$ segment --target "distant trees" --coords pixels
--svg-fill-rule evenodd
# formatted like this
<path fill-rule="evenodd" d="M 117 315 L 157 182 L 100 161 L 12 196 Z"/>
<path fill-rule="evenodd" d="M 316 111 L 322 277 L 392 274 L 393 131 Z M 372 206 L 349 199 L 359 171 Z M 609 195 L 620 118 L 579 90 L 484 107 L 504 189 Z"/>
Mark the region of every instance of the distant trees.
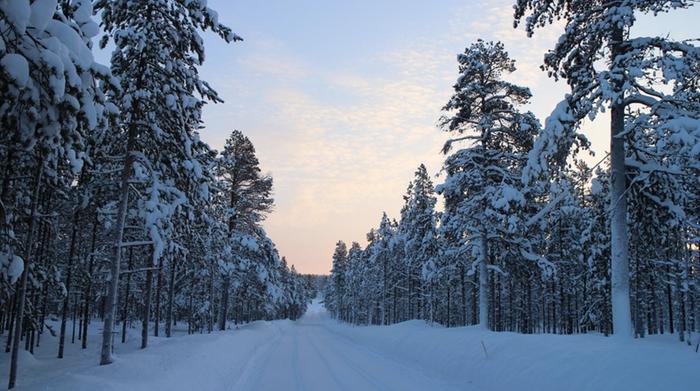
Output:
<path fill-rule="evenodd" d="M 347 318 L 347 297 L 349 291 L 346 280 L 349 273 L 348 266 L 348 256 L 346 244 L 342 241 L 338 241 L 332 258 L 332 273 L 333 277 L 330 285 L 334 293 L 329 299 L 333 299 L 326 302 L 326 306 L 338 314 L 339 318 L 346 320 Z"/>
<path fill-rule="evenodd" d="M 104 46 L 110 38 L 115 48 L 109 68 L 94 62 L 91 39 L 101 32 L 93 20 L 93 1 L 20 0 L 0 3 L 0 123 L 3 129 L 0 139 L 0 332 L 6 336 L 6 352 L 11 352 L 9 388 L 16 386 L 18 349 L 33 351 L 52 324 L 49 319 L 60 317 L 58 357 L 65 357 L 65 346 L 78 340 L 87 349 L 89 324 L 99 318 L 104 322 L 101 364 L 109 364 L 117 340 L 124 342 L 131 322 L 141 321 L 141 347 L 147 347 L 149 333 L 172 335 L 178 322 L 186 322 L 188 332 L 212 331 L 214 324 L 226 325 L 226 320 L 243 321 L 301 316 L 314 291 L 311 280 L 301 276 L 281 258 L 260 224 L 272 207 L 272 178 L 261 174 L 252 143 L 236 130 L 220 155 L 200 139 L 201 111 L 205 101 L 221 102 L 215 91 L 197 75 L 205 53 L 200 32 L 209 29 L 228 42 L 241 39 L 218 21 L 218 16 L 201 1 L 142 1 L 103 0 L 94 2 L 95 10 L 101 13 Z"/>
<path fill-rule="evenodd" d="M 535 116 L 518 109 L 530 99 L 530 91 L 503 79 L 516 68 L 501 43 L 477 41 L 458 57 L 460 74 L 440 125 L 455 135 L 445 144 L 444 182 L 434 188 L 444 199 L 444 211 L 434 212 L 432 198 L 432 187 L 422 167 L 416 173 L 397 224 L 384 215 L 380 228 L 371 230 L 365 250 L 353 245 L 355 255 L 347 268 L 334 268 L 331 278 L 353 288 L 363 287 L 342 314 L 334 307 L 329 307 L 333 315 L 353 323 L 385 324 L 410 319 L 435 321 L 448 326 L 478 324 L 496 331 L 580 333 L 593 331 L 642 337 L 647 334 L 676 333 L 681 341 L 697 343 L 700 323 L 700 252 L 697 246 L 699 225 L 697 176 L 700 153 L 700 110 L 697 87 L 700 51 L 689 42 L 673 42 L 660 38 L 631 38 L 628 31 L 634 20 L 634 11 L 657 12 L 689 6 L 689 2 L 660 1 L 603 2 L 573 1 L 518 1 L 515 19 L 526 21 L 528 32 L 559 17 L 567 21 L 567 30 L 555 49 L 545 56 L 545 67 L 552 76 L 566 78 L 573 89 L 541 126 Z M 576 153 L 590 145 L 579 129 L 582 119 L 607 107 L 613 110 L 611 160 L 606 155 L 592 168 L 579 159 Z M 400 316 L 363 316 L 374 313 L 372 303 Z M 333 302 L 339 291 L 328 286 L 325 302 Z M 418 198 L 416 184 L 426 188 Z M 599 69 L 604 58 L 610 67 Z M 414 265 L 423 269 L 417 276 Z"/>

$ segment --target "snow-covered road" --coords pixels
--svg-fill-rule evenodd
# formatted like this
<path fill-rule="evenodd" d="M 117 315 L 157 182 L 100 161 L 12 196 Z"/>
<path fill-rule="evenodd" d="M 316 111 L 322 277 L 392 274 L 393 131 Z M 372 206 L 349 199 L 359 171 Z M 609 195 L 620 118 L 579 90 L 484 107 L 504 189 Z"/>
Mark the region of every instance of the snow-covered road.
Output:
<path fill-rule="evenodd" d="M 409 390 L 462 390 L 465 389 L 448 384 L 442 379 L 425 374 L 420 368 L 413 367 L 380 354 L 369 347 L 359 345 L 334 332 L 325 311 L 316 300 L 305 316 L 295 323 L 288 324 L 283 330 L 279 330 L 273 338 L 258 349 L 231 390 Z"/>
<path fill-rule="evenodd" d="M 319 300 L 315 300 L 305 315 L 296 322 L 289 321 L 255 322 L 226 331 L 209 334 L 181 335 L 171 339 L 152 338 L 151 346 L 145 350 L 138 349 L 138 329 L 131 330 L 131 339 L 124 345 L 117 345 L 117 360 L 110 366 L 97 366 L 97 334 L 90 338 L 94 343 L 91 349 L 82 352 L 77 345 L 69 345 L 65 360 L 55 360 L 55 341 L 45 342 L 35 355 L 23 354 L 20 361 L 19 390 L 149 390 L 187 391 L 196 390 L 245 391 L 250 390 L 324 390 L 460 390 L 471 389 L 448 384 L 437 374 L 428 374 L 419 367 L 387 356 L 370 346 L 359 344 L 338 332 L 338 327 L 343 327 L 329 317 Z M 0 370 L 4 375 L 7 364 L 3 356 Z"/>
<path fill-rule="evenodd" d="M 152 338 L 150 346 L 144 350 L 139 349 L 139 328 L 130 329 L 126 344 L 117 344 L 117 360 L 109 366 L 98 366 L 99 321 L 91 325 L 90 349 L 83 351 L 78 344 L 68 344 L 65 360 L 56 359 L 56 338 L 46 334 L 33 357 L 24 351 L 20 357 L 19 390 L 104 391 L 158 391 L 339 390 L 421 390 L 509 391 L 518 390 L 558 391 L 563 389 L 579 391 L 659 390 L 696 391 L 700 382 L 700 356 L 691 348 L 678 342 L 676 335 L 649 336 L 642 340 L 617 340 L 598 335 L 528 335 L 490 332 L 476 327 L 445 328 L 420 321 L 410 321 L 390 326 L 353 326 L 333 321 L 317 299 L 301 320 L 258 321 L 229 330 L 203 334 L 187 335 L 181 331 L 172 338 Z M 0 388 L 6 381 L 9 355 L 0 353 Z"/>

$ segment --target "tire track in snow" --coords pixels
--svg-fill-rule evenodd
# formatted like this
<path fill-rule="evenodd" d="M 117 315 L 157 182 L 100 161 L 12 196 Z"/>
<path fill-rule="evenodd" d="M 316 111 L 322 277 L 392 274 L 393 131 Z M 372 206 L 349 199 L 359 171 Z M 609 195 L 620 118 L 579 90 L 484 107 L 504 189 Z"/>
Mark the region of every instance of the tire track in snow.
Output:
<path fill-rule="evenodd" d="M 260 380 L 260 375 L 265 368 L 265 365 L 269 360 L 270 355 L 274 349 L 279 343 L 282 338 L 282 333 L 277 325 L 275 325 L 273 330 L 274 336 L 270 341 L 262 345 L 255 350 L 252 357 L 248 360 L 236 381 L 230 389 L 231 391 L 248 390 L 257 390 L 256 386 Z"/>
<path fill-rule="evenodd" d="M 345 354 L 341 353 L 339 354 L 337 353 L 332 355 L 338 358 L 346 364 L 346 367 L 350 369 L 358 375 L 368 383 L 375 387 L 378 390 L 388 390 L 392 388 L 385 384 L 378 382 L 378 379 L 374 377 L 367 374 L 366 371 L 350 361 Z M 319 356 L 321 356 L 322 360 L 327 363 L 334 362 L 338 363 L 338 360 L 329 360 L 328 355 L 324 354 L 318 346 L 317 342 L 315 342 L 315 338 L 311 337 L 310 339 L 310 344 L 314 349 Z M 316 334 L 317 337 L 320 334 Z M 328 367 L 330 365 L 325 365 Z"/>
<path fill-rule="evenodd" d="M 292 357 L 294 376 L 295 385 L 295 389 L 299 391 L 304 391 L 305 388 L 303 386 L 304 382 L 302 376 L 301 367 L 300 369 L 301 356 L 299 348 L 300 333 L 301 329 L 296 325 L 293 329 L 295 333 L 293 340 L 293 348 Z"/>
<path fill-rule="evenodd" d="M 378 361 L 386 363 L 399 369 L 398 373 L 409 374 L 412 379 L 424 383 L 430 383 L 434 387 L 439 385 L 439 389 L 446 390 L 463 390 L 464 385 L 451 383 L 445 380 L 436 373 L 425 371 L 422 367 L 417 367 L 406 362 L 398 360 L 384 352 L 373 349 L 333 330 L 326 324 L 318 324 L 318 327 L 323 329 L 328 339 L 338 342 L 342 342 L 344 346 L 343 350 L 346 354 L 339 355 L 345 362 L 361 372 L 360 365 L 374 361 L 367 359 L 374 358 Z M 405 389 L 393 384 L 385 384 L 377 388 L 381 390 L 394 389 L 400 390 Z M 351 356 L 362 358 L 359 365 L 353 362 L 358 362 L 358 358 L 352 359 Z M 375 384 L 377 380 L 372 380 Z"/>
<path fill-rule="evenodd" d="M 316 345 L 313 341 L 313 337 L 308 335 L 308 333 L 304 333 L 305 337 L 310 342 L 306 345 L 311 346 L 314 351 L 320 360 L 322 364 L 326 369 L 327 373 L 331 378 L 337 387 L 336 389 L 340 389 L 349 391 L 353 391 L 345 387 L 342 381 L 338 377 L 335 371 L 330 366 L 328 361 L 324 355 L 320 351 Z"/>

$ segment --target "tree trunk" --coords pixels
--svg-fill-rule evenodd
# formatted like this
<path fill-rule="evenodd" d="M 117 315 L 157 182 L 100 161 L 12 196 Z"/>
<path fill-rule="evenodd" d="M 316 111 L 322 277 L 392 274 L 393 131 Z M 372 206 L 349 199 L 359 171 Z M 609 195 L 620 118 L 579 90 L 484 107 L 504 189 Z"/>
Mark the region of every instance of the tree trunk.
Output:
<path fill-rule="evenodd" d="M 229 280 L 227 276 L 225 276 L 223 282 L 221 298 L 220 303 L 220 307 L 219 330 L 225 330 L 226 326 L 228 301 L 229 291 L 228 293 L 229 287 Z"/>
<path fill-rule="evenodd" d="M 158 271 L 155 302 L 154 319 L 154 336 L 158 337 L 159 335 L 160 320 L 161 306 L 160 307 L 163 278 L 162 272 L 163 264 L 163 257 L 160 257 L 158 264 Z"/>
<path fill-rule="evenodd" d="M 486 240 L 486 235 L 482 234 L 480 238 L 480 252 L 479 275 L 479 324 L 483 329 L 488 329 L 489 304 L 488 293 L 489 284 L 488 283 L 488 269 L 487 265 L 488 255 L 488 246 Z"/>
<path fill-rule="evenodd" d="M 192 278 L 190 284 L 189 298 L 188 309 L 188 334 L 192 334 L 194 332 L 193 323 L 193 314 L 194 306 L 193 308 L 194 294 L 194 287 L 195 283 L 194 274 L 193 272 Z"/>
<path fill-rule="evenodd" d="M 386 310 L 387 304 L 387 300 L 388 292 L 387 294 L 388 285 L 388 281 L 387 260 L 383 260 L 383 283 L 382 296 L 381 319 L 381 325 L 385 325 L 388 324 L 386 320 L 388 315 Z"/>
<path fill-rule="evenodd" d="M 128 268 L 128 272 L 126 284 L 124 304 L 122 314 L 122 328 L 121 343 L 125 343 L 126 341 L 127 322 L 128 316 L 128 307 L 130 298 L 130 294 L 131 282 L 132 275 L 131 271 L 133 267 L 133 247 L 129 248 Z"/>
<path fill-rule="evenodd" d="M 145 286 L 144 301 L 143 316 L 141 349 L 146 349 L 148 342 L 148 329 L 150 317 L 150 313 L 152 297 L 152 290 L 153 272 L 152 267 L 153 263 L 149 256 L 144 263 L 147 267 Z M 156 331 L 155 335 L 158 336 L 157 331 L 158 327 L 156 322 Z M 157 308 L 156 311 L 157 314 Z"/>
<path fill-rule="evenodd" d="M 673 317 L 674 308 L 672 296 L 672 288 L 670 282 L 666 283 L 667 306 L 668 306 L 669 331 L 672 335 L 674 332 L 674 315 Z M 672 277 L 671 275 L 670 266 L 666 265 L 667 278 L 669 282 Z"/>
<path fill-rule="evenodd" d="M 465 326 L 467 322 L 467 310 L 466 289 L 465 268 L 463 264 L 460 267 L 460 273 L 461 291 L 462 311 L 461 326 Z"/>
<path fill-rule="evenodd" d="M 129 126 L 129 131 L 126 152 L 126 160 L 121 174 L 118 212 L 116 216 L 116 222 L 114 230 L 114 236 L 112 260 L 110 267 L 110 279 L 108 289 L 108 294 L 105 306 L 105 312 L 101 352 L 100 365 L 106 365 L 112 363 L 112 356 L 113 344 L 112 337 L 116 308 L 118 300 L 119 274 L 120 274 L 122 245 L 123 235 L 128 207 L 129 195 L 129 180 L 131 176 L 131 171 L 134 160 L 133 152 L 136 135 L 136 123 L 134 122 Z"/>
<path fill-rule="evenodd" d="M 623 338 L 633 338 L 633 332 L 629 286 L 629 251 L 627 219 L 626 172 L 625 160 L 624 119 L 624 104 L 619 101 L 611 103 L 611 184 L 610 188 L 611 196 L 611 273 L 612 319 L 614 335 Z M 611 49 L 611 55 L 613 59 L 622 54 L 621 44 L 624 38 L 622 29 L 618 27 L 613 27 Z M 614 86 L 615 91 L 621 91 L 621 86 L 618 81 Z"/>
<path fill-rule="evenodd" d="M 168 306 L 166 316 L 166 337 L 171 337 L 172 335 L 173 318 L 174 300 L 175 284 L 176 268 L 177 266 L 176 261 L 176 257 L 173 257 L 171 262 L 170 275 L 169 287 L 168 296 Z"/>
<path fill-rule="evenodd" d="M 73 261 L 75 257 L 76 249 L 76 244 L 78 232 L 79 211 L 76 209 L 73 216 L 72 233 L 69 249 L 69 253 L 67 265 L 67 271 L 65 287 L 66 293 L 63 304 L 61 323 L 60 327 L 59 346 L 58 354 L 57 358 L 62 359 L 64 356 L 64 352 L 66 328 L 67 318 L 68 314 L 72 280 Z"/>
<path fill-rule="evenodd" d="M 94 255 L 96 248 L 96 244 L 98 220 L 98 214 L 95 210 L 95 218 L 93 224 L 93 229 L 91 241 L 91 245 L 89 257 L 87 282 L 85 298 L 85 305 L 83 317 L 83 330 L 82 349 L 87 349 L 88 333 L 88 329 L 91 309 L 90 306 L 92 299 L 92 279 L 94 259 Z"/>
<path fill-rule="evenodd" d="M 209 296 L 208 319 L 208 333 L 211 333 L 213 331 L 214 311 L 214 274 L 213 270 L 209 270 Z"/>
<path fill-rule="evenodd" d="M 25 253 L 24 266 L 18 293 L 18 302 L 16 315 L 14 335 L 10 363 L 10 371 L 8 385 L 8 389 L 14 388 L 16 383 L 18 352 L 20 347 L 19 345 L 22 334 L 22 326 L 24 319 L 24 312 L 27 288 L 29 268 L 32 255 L 32 248 L 34 244 L 34 232 L 36 229 L 40 185 L 43 172 L 43 159 L 38 159 L 33 188 L 31 213 L 30 214 L 30 221 L 25 248 Z"/>
<path fill-rule="evenodd" d="M 395 284 L 393 291 L 393 314 L 392 316 L 393 318 L 391 323 L 395 323 L 397 322 L 397 318 L 398 310 L 397 312 L 398 294 L 397 287 Z M 347 321 L 347 317 L 345 317 L 344 321 Z"/>
<path fill-rule="evenodd" d="M 76 330 L 77 310 L 79 302 L 79 297 L 76 293 L 76 295 L 74 295 L 72 317 L 72 331 L 71 344 L 75 343 Z"/>
<path fill-rule="evenodd" d="M 407 312 L 406 316 L 407 320 L 413 319 L 412 296 L 413 296 L 411 274 L 412 276 L 412 269 L 410 261 L 407 268 L 407 308 Z"/>
<path fill-rule="evenodd" d="M 11 308 L 10 312 L 8 316 L 8 323 L 7 327 L 8 331 L 8 336 L 7 338 L 5 352 L 9 353 L 11 350 L 13 339 L 13 334 L 18 303 L 19 297 L 19 292 L 17 292 L 11 296 Z"/>
<path fill-rule="evenodd" d="M 447 302 L 446 327 L 449 328 L 451 327 L 451 285 L 448 281 L 447 286 Z"/>

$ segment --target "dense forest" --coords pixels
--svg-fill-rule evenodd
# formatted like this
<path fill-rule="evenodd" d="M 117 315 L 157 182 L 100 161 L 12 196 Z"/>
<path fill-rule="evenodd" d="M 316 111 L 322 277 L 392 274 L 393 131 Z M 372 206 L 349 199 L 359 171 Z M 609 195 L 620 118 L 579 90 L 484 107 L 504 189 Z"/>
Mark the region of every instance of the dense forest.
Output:
<path fill-rule="evenodd" d="M 501 42 L 476 41 L 458 56 L 458 78 L 438 124 L 450 137 L 444 145 L 445 160 L 436 187 L 425 167 L 420 165 L 408 187 L 398 221 L 384 214 L 378 226 L 369 230 L 366 247 L 338 242 L 333 257 L 333 272 L 325 297 L 326 305 L 338 319 L 357 324 L 388 324 L 422 318 L 448 326 L 477 325 L 496 331 L 568 334 L 594 332 L 631 338 L 653 334 L 676 333 L 681 342 L 697 345 L 700 327 L 700 49 L 689 41 L 680 42 L 660 37 L 634 37 L 629 33 L 639 13 L 655 14 L 692 6 L 691 1 L 641 0 L 614 2 L 588 1 L 518 0 L 515 7 L 515 25 L 524 24 L 528 36 L 557 20 L 566 26 L 555 47 L 545 54 L 542 69 L 555 79 L 566 81 L 571 90 L 543 123 L 524 108 L 533 96 L 528 88 L 512 82 L 516 65 Z M 585 133 L 586 119 L 594 120 L 604 112 L 610 113 L 610 153 L 592 156 Z M 437 209 L 438 195 L 445 205 Z"/>
<path fill-rule="evenodd" d="M 682 12 L 698 0 L 514 0 L 513 24 L 529 37 L 555 24 L 564 30 L 540 66 L 552 79 L 567 85 L 568 92 L 544 120 L 527 110 L 534 93 L 517 81 L 516 62 L 501 41 L 474 40 L 457 57 L 456 79 L 437 126 L 445 135 L 442 170 L 434 174 L 421 164 L 407 187 L 399 217 L 383 215 L 378 227 L 369 229 L 367 244 L 336 242 L 330 276 L 302 275 L 280 253 L 262 226 L 274 208 L 272 176 L 264 172 L 249 134 L 231 128 L 221 150 L 215 150 L 202 139 L 204 105 L 224 103 L 213 87 L 199 76 L 205 60 L 204 36 L 234 45 L 241 40 L 203 0 L 0 0 L 0 335 L 9 372 L 8 387 L 37 374 L 36 388 L 56 383 L 89 387 L 91 381 L 120 390 L 141 378 L 121 379 L 125 360 L 96 372 L 97 365 L 110 365 L 134 341 L 130 364 L 160 377 L 146 389 L 281 389 L 296 381 L 297 389 L 393 389 L 462 389 L 467 384 L 538 384 L 556 369 L 558 380 L 573 372 L 591 374 L 590 357 L 614 362 L 596 376 L 614 390 L 616 384 L 656 386 L 642 372 L 676 373 L 696 363 L 685 354 L 700 348 L 700 50 L 697 40 L 677 41 L 667 37 L 633 35 L 637 16 Z M 591 122 L 609 121 L 609 152 L 594 154 L 586 134 Z M 533 358 L 531 344 L 547 345 L 554 338 L 580 350 Z M 61 369 L 58 377 L 43 364 L 20 371 L 38 349 L 53 351 L 49 361 Z M 668 333 L 669 345 L 642 349 L 626 340 Z M 597 333 L 611 338 L 507 335 L 490 331 L 569 334 Z M 489 356 L 500 348 L 511 341 L 514 355 Z M 422 321 L 391 327 L 353 327 L 346 325 L 388 325 L 411 320 Z M 517 380 L 501 375 L 521 363 Z M 93 367 L 81 366 L 77 351 L 91 358 Z M 97 53 L 112 53 L 107 65 L 96 62 Z M 592 384 L 578 378 L 578 388 L 599 389 Z M 696 372 L 676 381 L 696 382 Z M 447 386 L 445 368 L 456 378 Z M 633 364 L 623 360 L 643 351 Z M 582 358 L 560 366 L 559 359 Z M 445 326 L 428 328 L 422 320 Z"/>
<path fill-rule="evenodd" d="M 214 89 L 198 75 L 197 67 L 205 61 L 201 32 L 210 31 L 229 43 L 242 39 L 217 21 L 217 14 L 202 1 L 142 1 L 136 13 L 133 1 L 45 0 L 0 2 L 0 182 L 0 334 L 7 336 L 5 350 L 12 354 L 9 388 L 16 382 L 18 350 L 33 351 L 46 331 L 60 336 L 57 358 L 63 358 L 65 343 L 102 344 L 101 364 L 109 364 L 125 338 L 127 325 L 142 327 L 141 348 L 147 348 L 149 335 L 172 335 L 176 324 L 185 324 L 188 333 L 227 329 L 227 322 L 300 317 L 314 293 L 312 279 L 301 276 L 280 255 L 260 224 L 273 207 L 272 178 L 262 173 L 252 143 L 242 132 L 233 130 L 222 151 L 215 151 L 200 139 L 202 105 L 222 102 Z M 94 62 L 93 38 L 100 36 L 99 46 L 113 50 L 110 68 Z M 87 341 L 88 323 L 103 322 L 103 341 Z M 48 319 L 60 318 L 60 329 L 49 328 Z"/>

